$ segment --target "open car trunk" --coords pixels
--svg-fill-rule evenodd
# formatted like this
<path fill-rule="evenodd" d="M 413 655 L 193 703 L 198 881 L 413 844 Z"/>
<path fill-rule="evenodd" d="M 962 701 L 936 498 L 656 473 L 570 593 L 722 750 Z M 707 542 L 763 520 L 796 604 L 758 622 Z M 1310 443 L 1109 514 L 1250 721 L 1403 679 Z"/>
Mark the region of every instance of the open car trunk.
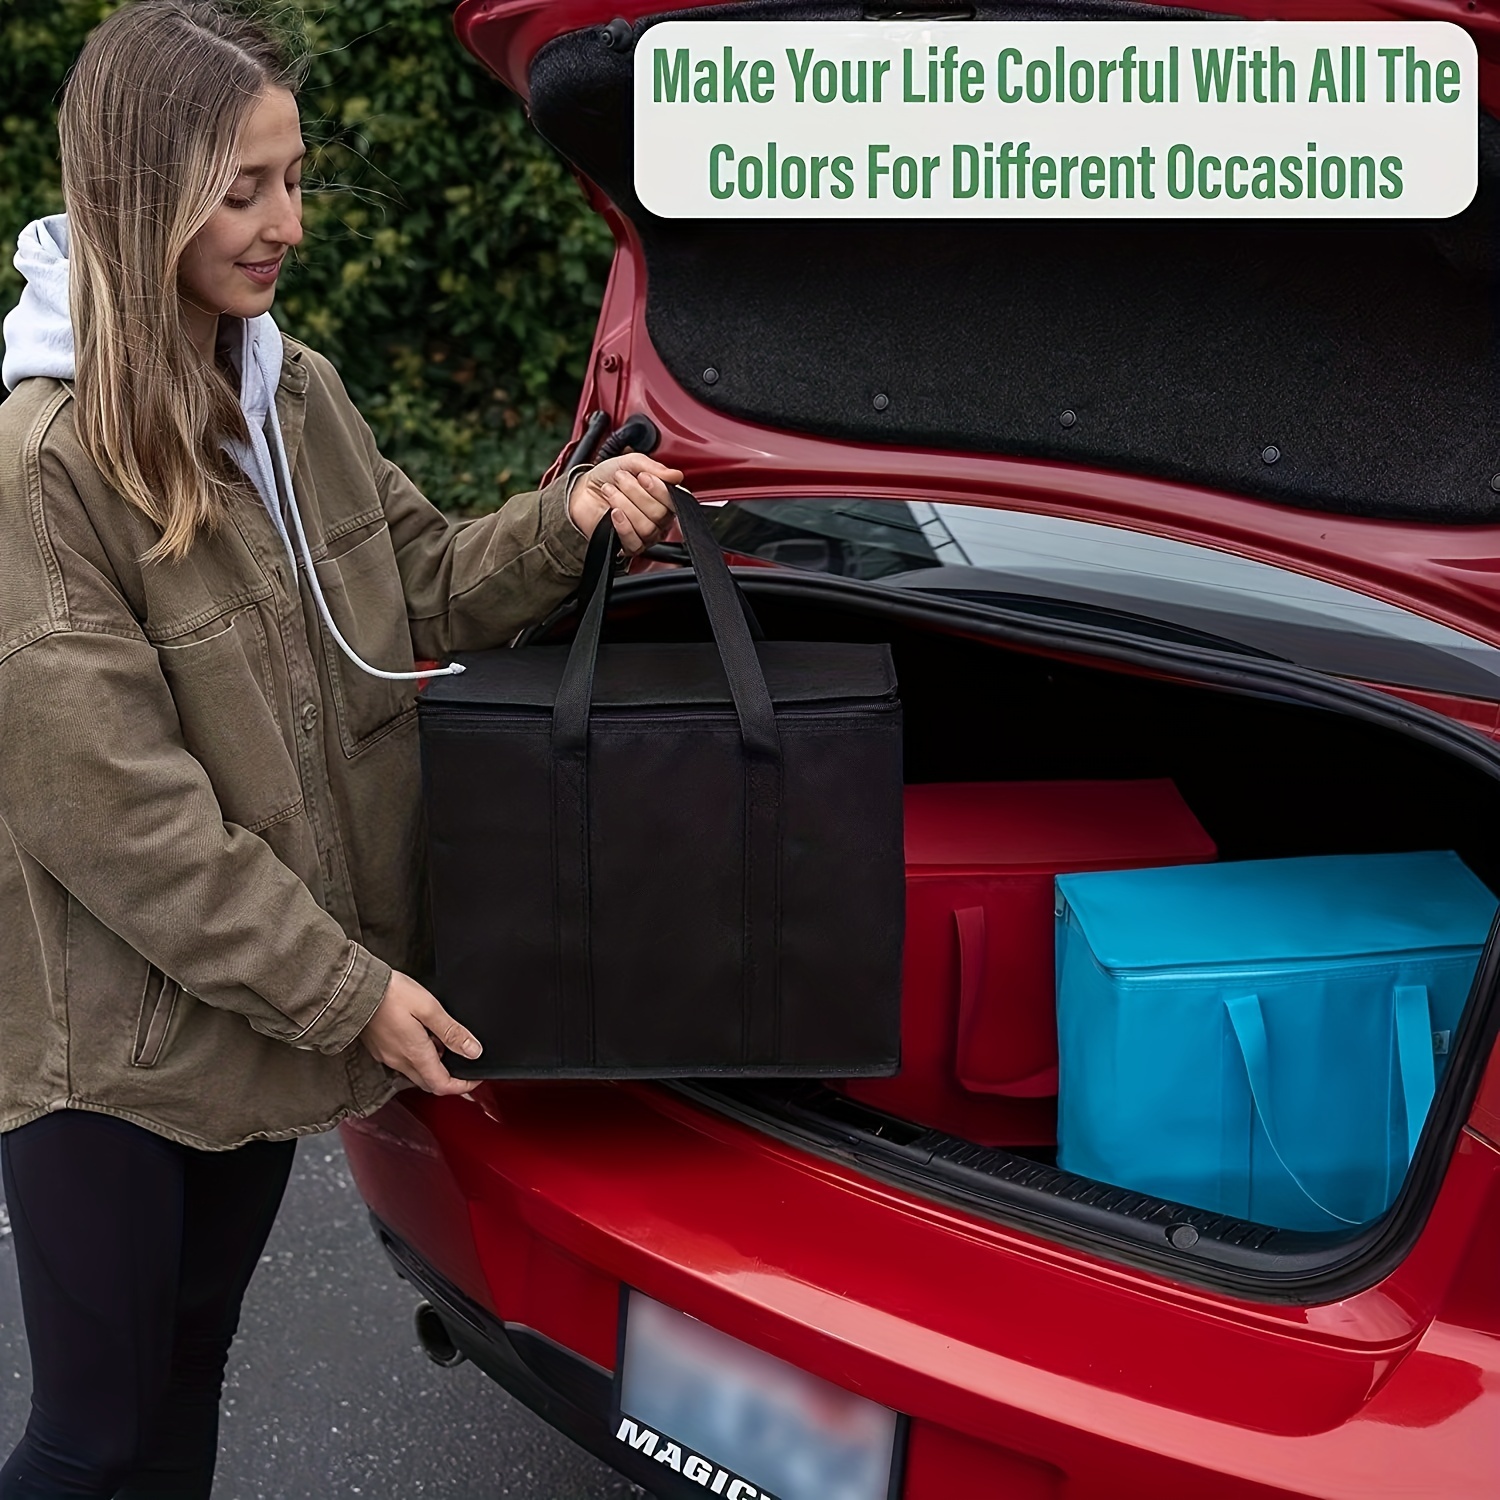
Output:
<path fill-rule="evenodd" d="M 1451 849 L 1493 890 L 1500 884 L 1500 751 L 1444 718 L 1382 694 L 1264 658 L 858 582 L 775 569 L 742 569 L 738 574 L 770 638 L 882 641 L 892 646 L 905 710 L 905 780 L 912 783 L 1169 779 L 1217 846 L 1220 860 Z M 1277 1300 L 1321 1301 L 1379 1279 L 1409 1248 L 1434 1197 L 1494 1038 L 1494 939 L 1483 958 L 1416 1156 L 1391 1210 L 1371 1223 L 1339 1233 L 1296 1232 L 1237 1220 L 1059 1171 L 1042 1129 L 1056 1099 L 1038 1099 L 1016 1141 L 982 1144 L 858 1103 L 839 1084 L 682 1084 L 703 1103 L 914 1189 L 1187 1279 Z M 616 639 L 704 638 L 706 624 L 689 576 L 672 570 L 628 579 L 619 590 L 611 634 Z M 928 1003 L 929 992 L 909 984 L 904 1005 Z"/>
<path fill-rule="evenodd" d="M 619 246 L 584 398 L 618 422 L 639 411 L 669 436 L 662 449 L 706 499 L 733 497 L 741 534 L 725 544 L 783 566 L 744 571 L 743 579 L 772 638 L 890 642 L 905 706 L 907 783 L 1169 780 L 1225 860 L 1453 849 L 1492 890 L 1500 888 L 1500 750 L 1450 721 L 1344 679 L 1374 680 L 1489 702 L 1500 696 L 1488 586 L 1499 514 L 1493 299 L 1500 147 L 1493 80 L 1487 74 L 1477 115 L 1478 184 L 1472 205 L 1450 220 L 971 222 L 658 218 L 635 193 L 632 90 L 658 19 L 848 22 L 951 11 L 836 0 L 749 0 L 585 25 L 558 8 L 467 3 L 459 12 L 465 42 L 528 97 L 533 123 L 587 180 Z M 967 1139 L 907 1112 L 871 1108 L 878 1091 L 827 1084 L 683 1085 L 703 1104 L 912 1189 L 1181 1279 L 1275 1300 L 1325 1301 L 1374 1282 L 1408 1251 L 1432 1204 L 1494 1038 L 1494 942 L 1484 955 L 1411 1168 L 1390 1209 L 1368 1224 L 1325 1234 L 1245 1222 L 1068 1174 L 1048 1148 L 1055 1101 L 1038 1095 L 1010 1114 L 1019 1128 Z M 955 568 L 919 526 L 897 542 L 866 513 L 906 498 L 965 511 L 976 496 L 999 498 L 1046 536 L 1013 525 Z M 614 628 L 646 638 L 703 637 L 689 577 L 660 572 L 624 582 Z M 1119 0 L 977 0 L 950 12 L 981 21 L 1182 19 L 1189 11 Z M 831 494 L 861 497 L 822 527 L 767 528 L 755 510 L 779 492 L 815 507 Z M 1153 552 L 1138 568 L 1105 566 L 1086 528 L 1102 521 Z M 1237 573 L 1251 555 L 1291 561 L 1296 587 L 1267 590 Z M 1368 616 L 1394 597 L 1411 600 L 1420 624 L 1379 629 Z M 1361 4 L 1349 15 L 1376 20 L 1391 11 Z M 1345 579 L 1341 603 L 1322 584 Z"/>

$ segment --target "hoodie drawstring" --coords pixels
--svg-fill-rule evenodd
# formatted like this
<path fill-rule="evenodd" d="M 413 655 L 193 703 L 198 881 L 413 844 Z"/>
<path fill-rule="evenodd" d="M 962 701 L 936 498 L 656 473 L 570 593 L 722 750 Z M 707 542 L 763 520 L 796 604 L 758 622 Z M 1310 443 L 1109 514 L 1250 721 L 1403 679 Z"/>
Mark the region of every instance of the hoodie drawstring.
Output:
<path fill-rule="evenodd" d="M 465 667 L 457 662 L 437 669 L 393 672 L 374 667 L 365 662 L 347 642 L 335 623 L 316 575 L 313 559 L 296 499 L 286 450 L 274 403 L 274 393 L 266 392 L 271 402 L 268 424 L 271 430 L 273 454 L 279 486 L 284 493 L 295 529 L 307 578 L 321 619 L 344 656 L 360 670 L 375 678 L 396 681 L 413 681 L 464 673 Z M 274 518 L 295 570 L 296 563 L 283 519 L 277 514 Z"/>

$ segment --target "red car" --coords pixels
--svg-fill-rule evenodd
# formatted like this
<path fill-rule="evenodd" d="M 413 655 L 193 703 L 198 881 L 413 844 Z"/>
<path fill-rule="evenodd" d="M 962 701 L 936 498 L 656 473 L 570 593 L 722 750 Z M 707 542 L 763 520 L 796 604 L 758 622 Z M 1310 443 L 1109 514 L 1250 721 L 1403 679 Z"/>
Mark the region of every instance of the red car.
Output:
<path fill-rule="evenodd" d="M 576 166 L 618 244 L 580 411 L 653 422 L 661 456 L 686 471 L 772 635 L 890 641 L 905 703 L 909 782 L 1170 778 L 1225 858 L 1449 848 L 1500 891 L 1500 14 L 1488 0 L 1236 4 L 1241 17 L 1456 20 L 1481 51 L 1478 195 L 1468 212 L 1444 222 L 679 221 L 653 218 L 634 197 L 630 144 L 632 55 L 652 21 L 687 9 L 681 0 L 464 0 L 461 41 L 527 101 L 535 124 Z M 1058 1169 L 1044 1092 L 968 1130 L 943 986 L 908 952 L 903 1076 L 892 1083 L 489 1083 L 461 1101 L 408 1093 L 343 1135 L 380 1241 L 422 1296 L 429 1349 L 464 1353 L 557 1426 L 659 1497 L 1151 1500 L 1500 1496 L 1500 951 L 1492 934 L 1410 1170 L 1386 1214 L 1340 1233 L 1291 1232 L 1153 1199 Z M 668 548 L 617 589 L 616 631 L 693 633 L 693 589 Z M 690 13 L 753 20 L 934 14 L 1004 18 L 999 7 L 741 2 Z M 1042 4 L 1025 15 L 1130 18 L 1131 3 Z"/>

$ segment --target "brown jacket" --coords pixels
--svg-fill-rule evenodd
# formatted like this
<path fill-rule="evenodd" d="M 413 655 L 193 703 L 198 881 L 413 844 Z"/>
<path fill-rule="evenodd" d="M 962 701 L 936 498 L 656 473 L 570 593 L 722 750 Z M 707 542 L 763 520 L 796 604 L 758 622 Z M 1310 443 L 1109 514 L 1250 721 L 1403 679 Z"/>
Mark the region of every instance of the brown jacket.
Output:
<path fill-rule="evenodd" d="M 350 665 L 323 628 L 260 500 L 249 487 L 224 524 L 178 563 L 141 565 L 157 529 L 109 488 L 76 439 L 70 385 L 27 379 L 0 408 L 0 1132 L 65 1106 L 111 1113 L 193 1146 L 215 1148 L 320 1130 L 382 1104 L 398 1081 L 354 1042 L 385 990 L 391 966 L 422 973 L 428 953 L 414 685 L 374 679 Z M 328 361 L 288 339 L 276 401 L 309 540 L 326 599 L 346 639 L 373 666 L 408 671 L 414 660 L 498 644 L 568 596 L 581 568 L 585 540 L 567 517 L 564 480 L 471 524 L 450 524 L 378 450 Z"/>

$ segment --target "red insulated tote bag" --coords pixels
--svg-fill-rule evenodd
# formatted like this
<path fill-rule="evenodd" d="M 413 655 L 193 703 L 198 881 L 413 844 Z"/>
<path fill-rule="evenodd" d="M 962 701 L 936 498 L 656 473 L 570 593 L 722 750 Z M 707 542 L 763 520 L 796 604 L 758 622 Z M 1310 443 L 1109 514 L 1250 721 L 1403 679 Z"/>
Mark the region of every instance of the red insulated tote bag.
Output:
<path fill-rule="evenodd" d="M 765 640 L 692 495 L 675 490 L 679 521 L 713 633 L 711 643 L 600 643 L 612 586 L 613 533 L 602 525 L 590 546 L 580 593 L 581 617 L 573 643 L 469 654 L 464 675 L 436 680 L 422 697 L 420 719 L 439 998 L 485 1045 L 478 1063 L 450 1056 L 448 1066 L 464 1077 L 873 1076 L 897 1070 L 904 897 L 901 710 L 888 646 Z"/>

